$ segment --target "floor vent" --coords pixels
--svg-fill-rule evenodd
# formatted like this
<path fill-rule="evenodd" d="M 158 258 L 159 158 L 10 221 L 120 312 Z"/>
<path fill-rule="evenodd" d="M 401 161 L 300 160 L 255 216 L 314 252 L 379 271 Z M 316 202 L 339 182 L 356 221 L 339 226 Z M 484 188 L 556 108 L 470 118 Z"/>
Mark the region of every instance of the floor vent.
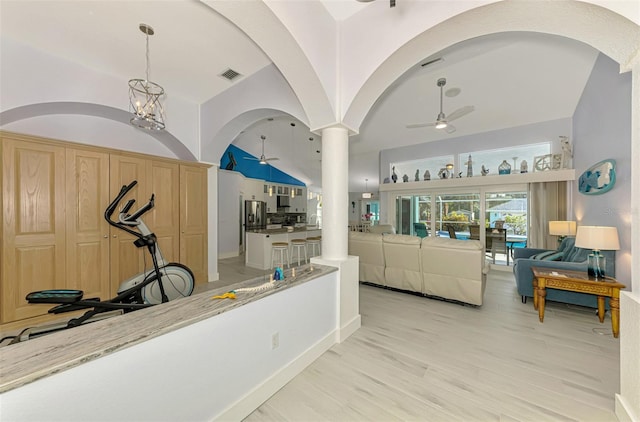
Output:
<path fill-rule="evenodd" d="M 241 76 L 241 74 L 232 69 L 229 68 L 219 75 L 220 76 L 231 81 L 235 79 L 236 77 Z"/>

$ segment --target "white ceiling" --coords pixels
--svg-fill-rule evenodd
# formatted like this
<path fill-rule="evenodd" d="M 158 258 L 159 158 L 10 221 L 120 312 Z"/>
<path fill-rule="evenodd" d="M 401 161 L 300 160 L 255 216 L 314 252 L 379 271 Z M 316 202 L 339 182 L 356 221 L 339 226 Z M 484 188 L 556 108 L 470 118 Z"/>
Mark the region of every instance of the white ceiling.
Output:
<path fill-rule="evenodd" d="M 350 155 L 367 154 L 374 158 L 380 149 L 426 142 L 571 116 L 579 99 L 597 54 L 595 49 L 573 41 L 547 35 L 506 33 L 467 41 L 437 54 L 445 60 L 424 68 L 419 65 L 411 69 L 383 94 L 369 114 L 357 135 L 350 140 Z M 151 25 L 156 33 L 150 39 L 151 79 L 164 87 L 168 95 L 175 95 L 197 103 L 202 103 L 238 82 L 231 83 L 218 75 L 230 67 L 246 78 L 271 63 L 264 53 L 240 31 L 205 5 L 195 0 L 155 2 L 143 1 L 29 1 L 1 0 L 0 5 L 0 26 L 2 34 L 48 52 L 124 79 L 143 77 L 145 38 L 138 28 L 139 22 Z M 291 117 L 274 115 L 274 121 L 264 120 L 246 129 L 233 143 L 257 157 L 261 152 L 260 134 L 266 134 L 265 155 L 280 157 L 274 166 L 299 179 L 316 186 L 321 186 L 318 136 L 309 133 L 308 128 Z M 474 112 L 454 122 L 458 131 L 450 135 L 433 128 L 407 129 L 406 124 L 434 121 L 439 111 L 439 89 L 435 84 L 439 77 L 447 77 L 446 89 L 459 88 L 461 93 L 454 98 L 444 97 L 444 111 L 447 115 L 461 106 L 474 105 Z M 349 188 L 354 191 L 367 177 L 370 187 L 379 183 L 377 159 L 351 165 L 350 171 L 358 181 Z M 368 5 L 352 0 L 324 0 L 323 4 L 336 20 L 344 20 Z M 292 131 L 291 122 L 297 123 Z"/>

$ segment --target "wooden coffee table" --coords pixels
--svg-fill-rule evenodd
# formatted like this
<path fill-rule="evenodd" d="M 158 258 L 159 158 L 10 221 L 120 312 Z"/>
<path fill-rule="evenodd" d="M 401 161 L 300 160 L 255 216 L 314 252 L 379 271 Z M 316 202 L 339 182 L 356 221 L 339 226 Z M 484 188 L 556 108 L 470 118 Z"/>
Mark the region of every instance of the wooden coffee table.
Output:
<path fill-rule="evenodd" d="M 543 322 L 545 306 L 546 288 L 550 288 L 569 291 L 591 294 L 597 296 L 598 312 L 598 316 L 601 323 L 604 323 L 605 305 L 605 297 L 610 297 L 610 306 L 613 336 L 618 339 L 619 331 L 619 291 L 626 286 L 609 277 L 598 280 L 588 276 L 588 272 L 552 269 L 554 268 L 532 267 L 534 278 L 533 282 L 534 294 L 534 308 L 538 310 L 540 322 Z"/>

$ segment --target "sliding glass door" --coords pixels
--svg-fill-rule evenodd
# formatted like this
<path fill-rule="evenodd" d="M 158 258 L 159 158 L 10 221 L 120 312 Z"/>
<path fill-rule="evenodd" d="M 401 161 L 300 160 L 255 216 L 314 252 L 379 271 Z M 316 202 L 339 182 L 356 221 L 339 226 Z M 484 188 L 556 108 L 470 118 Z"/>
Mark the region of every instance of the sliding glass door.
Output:
<path fill-rule="evenodd" d="M 479 193 L 458 193 L 454 194 L 442 193 L 435 195 L 436 221 L 436 229 L 439 236 L 460 238 L 461 239 L 469 239 L 469 225 L 477 222 L 480 215 L 480 197 Z"/>

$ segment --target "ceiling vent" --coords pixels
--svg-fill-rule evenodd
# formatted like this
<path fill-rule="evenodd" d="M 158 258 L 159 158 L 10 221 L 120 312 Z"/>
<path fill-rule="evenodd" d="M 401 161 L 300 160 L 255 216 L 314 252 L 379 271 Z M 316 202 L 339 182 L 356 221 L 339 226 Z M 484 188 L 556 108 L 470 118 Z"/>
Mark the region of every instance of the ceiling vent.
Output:
<path fill-rule="evenodd" d="M 241 74 L 230 68 L 228 69 L 219 75 L 220 76 L 230 81 L 231 81 L 240 76 L 241 76 Z"/>

